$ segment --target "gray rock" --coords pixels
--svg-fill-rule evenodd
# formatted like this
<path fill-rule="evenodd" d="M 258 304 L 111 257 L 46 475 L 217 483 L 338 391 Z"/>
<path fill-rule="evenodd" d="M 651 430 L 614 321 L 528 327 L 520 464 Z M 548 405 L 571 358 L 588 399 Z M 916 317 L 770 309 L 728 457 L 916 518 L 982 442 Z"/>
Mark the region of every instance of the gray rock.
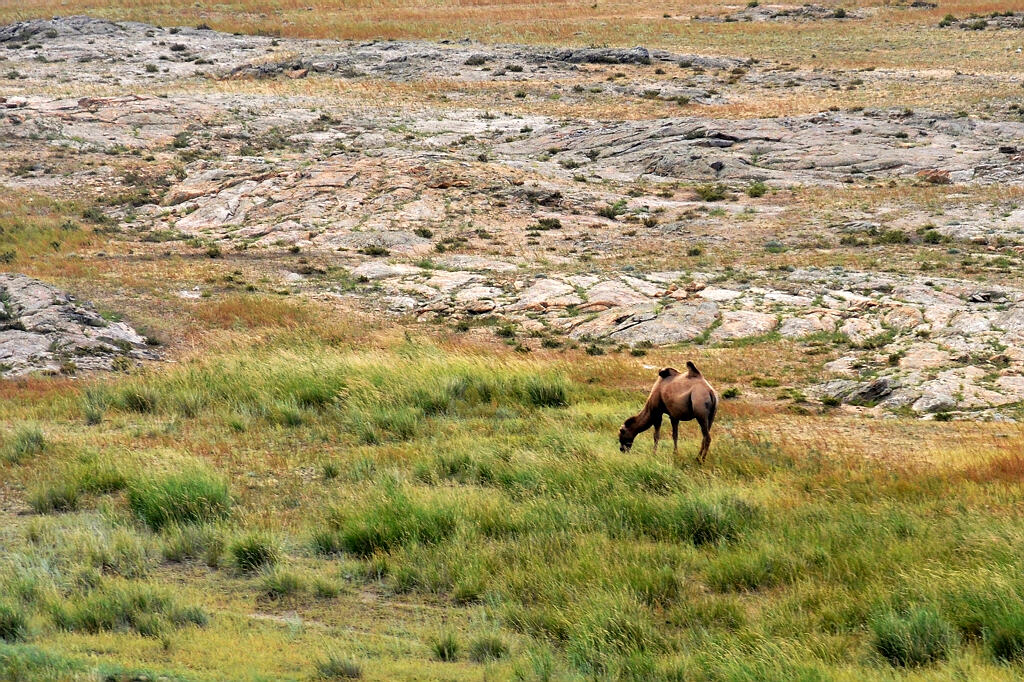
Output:
<path fill-rule="evenodd" d="M 647 342 L 658 345 L 691 341 L 705 333 L 718 319 L 718 306 L 711 301 L 698 304 L 678 304 L 665 310 L 655 317 L 650 317 L 646 315 L 632 316 L 626 319 L 613 331 L 607 336 L 617 341 L 633 345 L 642 342 Z"/>
<path fill-rule="evenodd" d="M 73 373 L 78 370 L 110 370 L 121 357 L 132 363 L 138 360 L 156 358 L 155 353 L 148 349 L 144 338 L 124 322 L 109 322 L 89 307 L 79 303 L 71 296 L 50 285 L 23 275 L 0 273 L 0 376 L 18 376 L 36 371 Z"/>

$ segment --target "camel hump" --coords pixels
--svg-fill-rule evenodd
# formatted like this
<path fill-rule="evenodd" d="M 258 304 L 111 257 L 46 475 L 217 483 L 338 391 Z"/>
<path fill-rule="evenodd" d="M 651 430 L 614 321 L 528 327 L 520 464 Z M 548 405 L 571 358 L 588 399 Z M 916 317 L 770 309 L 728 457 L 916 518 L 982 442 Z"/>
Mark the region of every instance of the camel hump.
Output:
<path fill-rule="evenodd" d="M 688 376 L 693 377 L 700 377 L 703 375 L 698 368 L 691 362 L 687 360 L 686 364 L 688 371 Z"/>
<path fill-rule="evenodd" d="M 667 367 L 662 369 L 658 373 L 659 377 L 666 378 L 680 374 L 679 371 L 671 367 Z"/>

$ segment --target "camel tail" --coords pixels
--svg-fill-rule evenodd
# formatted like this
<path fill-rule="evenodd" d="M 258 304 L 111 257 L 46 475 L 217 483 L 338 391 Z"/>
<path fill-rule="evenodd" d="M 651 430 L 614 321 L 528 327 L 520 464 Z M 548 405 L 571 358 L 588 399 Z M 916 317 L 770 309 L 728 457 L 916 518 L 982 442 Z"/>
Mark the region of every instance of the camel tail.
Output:
<path fill-rule="evenodd" d="M 709 430 L 713 423 L 717 412 L 718 398 L 716 392 L 712 389 L 709 394 L 708 417 L 707 421 Z"/>
<path fill-rule="evenodd" d="M 702 377 L 702 374 L 698 368 L 691 361 L 687 361 L 686 364 L 688 371 L 688 377 Z"/>

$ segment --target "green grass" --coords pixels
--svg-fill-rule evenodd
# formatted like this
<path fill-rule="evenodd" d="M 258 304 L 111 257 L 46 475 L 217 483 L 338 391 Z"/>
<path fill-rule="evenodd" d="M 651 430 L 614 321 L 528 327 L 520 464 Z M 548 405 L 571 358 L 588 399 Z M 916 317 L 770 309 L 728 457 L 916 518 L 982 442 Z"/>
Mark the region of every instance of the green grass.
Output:
<path fill-rule="evenodd" d="M 885 613 L 872 622 L 873 646 L 878 653 L 894 665 L 910 667 L 929 664 L 947 658 L 956 646 L 956 636 L 950 624 L 935 610 L 925 607 L 913 609 L 908 614 Z"/>
<path fill-rule="evenodd" d="M 1002 452 L 982 449 L 938 470 L 861 457 L 849 439 L 837 442 L 828 417 L 793 417 L 797 431 L 822 429 L 817 447 L 780 435 L 778 418 L 723 409 L 709 463 L 697 465 L 695 431 L 684 424 L 679 461 L 651 456 L 649 438 L 625 455 L 616 448 L 615 430 L 645 397 L 646 380 L 625 391 L 614 374 L 634 360 L 606 356 L 584 369 L 512 354 L 495 356 L 406 339 L 373 349 L 292 337 L 243 352 L 90 382 L 81 392 L 39 398 L 12 414 L 38 422 L 48 435 L 46 449 L 5 469 L 40 494 L 35 516 L 13 517 L 0 566 L 2 602 L 27 625 L 27 642 L 57 657 L 100 646 L 124 669 L 162 669 L 204 680 L 266 675 L 335 678 L 357 673 L 372 678 L 480 679 L 486 667 L 496 679 L 885 679 L 927 671 L 939 680 L 968 663 L 979 674 L 1010 679 L 1024 650 L 1024 581 L 1019 558 L 1020 528 L 1012 463 L 989 470 L 981 464 Z M 105 418 L 91 425 L 72 413 L 86 395 L 103 396 Z M 930 434 L 946 425 L 876 420 L 863 427 Z M 139 392 L 152 396 L 152 409 L 139 412 L 117 397 Z M 78 504 L 60 514 L 59 494 L 71 489 Z M 302 417 L 293 422 L 273 416 L 284 403 Z M 241 628 L 252 638 L 233 645 Z M 188 633 L 202 625 L 200 642 Z"/>
<path fill-rule="evenodd" d="M 133 483 L 128 492 L 128 503 L 131 510 L 153 530 L 158 530 L 172 523 L 199 523 L 224 518 L 230 512 L 231 502 L 226 482 L 221 478 L 203 471 L 192 471 L 150 478 L 141 478 Z"/>
<path fill-rule="evenodd" d="M 9 463 L 18 463 L 28 458 L 43 452 L 47 445 L 46 438 L 38 425 L 24 425 L 17 428 L 11 437 L 6 440 L 0 450 L 0 461 L 5 461 Z"/>
<path fill-rule="evenodd" d="M 250 532 L 234 541 L 228 549 L 238 570 L 244 573 L 253 573 L 265 568 L 273 568 L 280 560 L 280 551 L 274 540 L 261 533 L 255 532 Z M 292 580 L 293 576 L 282 574 L 275 577 L 280 586 L 290 581 L 297 590 L 297 580 Z M 271 574 L 270 587 L 275 583 L 274 574 Z M 283 588 L 287 591 L 287 585 Z"/>
<path fill-rule="evenodd" d="M 26 639 L 28 635 L 29 628 L 27 616 L 21 608 L 0 602 L 0 640 L 7 642 L 17 642 Z"/>

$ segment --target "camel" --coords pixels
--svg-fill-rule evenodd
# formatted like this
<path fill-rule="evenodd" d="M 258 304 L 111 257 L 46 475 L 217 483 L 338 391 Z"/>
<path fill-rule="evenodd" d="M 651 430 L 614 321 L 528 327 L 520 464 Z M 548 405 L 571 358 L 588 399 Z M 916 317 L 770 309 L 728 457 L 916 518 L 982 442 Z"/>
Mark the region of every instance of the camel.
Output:
<path fill-rule="evenodd" d="M 694 364 L 688 361 L 685 375 L 672 367 L 661 369 L 647 401 L 640 413 L 627 419 L 619 431 L 620 451 L 627 452 L 631 449 L 635 436 L 654 426 L 654 450 L 656 454 L 660 436 L 660 429 L 663 416 L 668 413 L 671 423 L 674 448 L 673 457 L 678 456 L 678 426 L 680 421 L 696 420 L 700 426 L 703 438 L 697 460 L 703 464 L 711 443 L 710 431 L 716 414 L 718 398 L 714 390 Z"/>

